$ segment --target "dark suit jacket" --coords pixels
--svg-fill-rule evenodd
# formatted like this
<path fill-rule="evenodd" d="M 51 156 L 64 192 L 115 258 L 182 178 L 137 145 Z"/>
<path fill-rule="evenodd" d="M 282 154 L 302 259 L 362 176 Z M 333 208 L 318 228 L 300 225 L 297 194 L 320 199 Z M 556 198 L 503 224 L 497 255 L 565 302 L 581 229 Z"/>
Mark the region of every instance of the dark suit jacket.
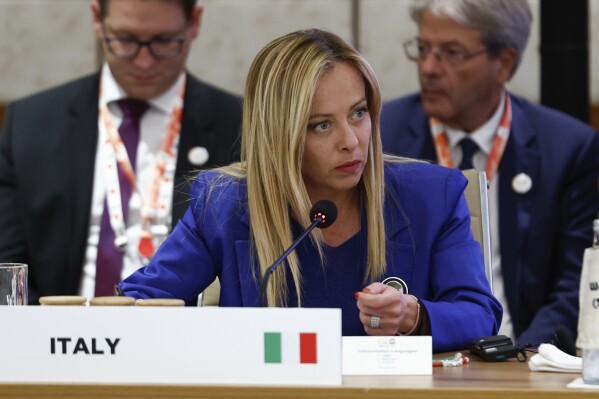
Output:
<path fill-rule="evenodd" d="M 592 242 L 592 222 L 599 210 L 598 180 L 599 176 L 599 136 L 588 125 L 557 111 L 537 105 L 511 94 L 513 115 L 511 132 L 499 169 L 499 207 L 501 259 L 507 302 L 513 321 L 514 331 L 520 344 L 547 342 L 551 340 L 558 326 L 564 326 L 575 338 L 577 328 L 579 283 L 583 252 Z M 405 156 L 437 160 L 426 115 L 417 94 L 384 104 L 381 126 L 384 151 Z M 523 172 L 532 178 L 533 186 L 527 194 L 518 194 L 511 187 L 513 176 Z"/>
<path fill-rule="evenodd" d="M 72 295 L 78 292 L 88 235 L 96 148 L 98 133 L 98 107 L 99 73 L 15 102 L 7 108 L 4 127 L 0 135 L 0 262 L 23 262 L 29 264 L 29 291 L 30 303 L 37 304 L 40 295 Z M 210 154 L 206 167 L 228 164 L 238 158 L 238 139 L 241 117 L 241 99 L 199 81 L 188 74 L 179 147 L 173 205 L 173 225 L 184 213 L 188 205 L 188 184 L 194 168 L 187 159 L 189 149 L 196 146 L 204 146 Z"/>

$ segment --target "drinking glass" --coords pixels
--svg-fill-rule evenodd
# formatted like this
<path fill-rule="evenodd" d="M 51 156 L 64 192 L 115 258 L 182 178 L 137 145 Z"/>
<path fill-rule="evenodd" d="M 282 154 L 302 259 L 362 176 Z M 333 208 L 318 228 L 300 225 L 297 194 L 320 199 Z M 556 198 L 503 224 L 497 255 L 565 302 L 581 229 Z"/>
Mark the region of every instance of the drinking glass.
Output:
<path fill-rule="evenodd" d="M 28 265 L 21 263 L 0 263 L 0 305 L 16 306 L 17 305 L 27 305 L 28 301 Z"/>

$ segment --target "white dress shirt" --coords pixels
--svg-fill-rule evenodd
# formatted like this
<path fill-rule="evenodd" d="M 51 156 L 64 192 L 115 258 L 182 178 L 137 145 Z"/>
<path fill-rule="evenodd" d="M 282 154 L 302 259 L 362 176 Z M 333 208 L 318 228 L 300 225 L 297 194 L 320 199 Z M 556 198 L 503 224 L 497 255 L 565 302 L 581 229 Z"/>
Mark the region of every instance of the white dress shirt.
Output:
<path fill-rule="evenodd" d="M 137 157 L 135 166 L 137 182 L 142 194 L 146 193 L 154 175 L 156 158 L 161 149 L 175 101 L 185 80 L 184 71 L 176 83 L 162 95 L 149 101 L 149 107 L 142 117 L 140 123 L 140 140 L 137 150 Z M 104 208 L 104 203 L 106 191 L 101 162 L 103 155 L 104 147 L 100 141 L 102 135 L 98 133 L 98 139 L 96 155 L 89 231 L 79 294 L 89 298 L 93 298 L 95 289 L 96 261 L 101 219 Z M 129 203 L 128 219 L 126 225 L 126 233 L 129 244 L 126 249 L 123 259 L 123 266 L 121 277 L 125 278 L 145 264 L 144 258 L 137 251 L 141 230 L 141 200 L 139 192 L 133 191 Z M 124 91 L 115 80 L 107 64 L 104 63 L 101 74 L 101 84 L 99 105 L 106 104 L 115 127 L 120 126 L 122 119 L 122 112 L 116 101 L 128 97 Z M 103 121 L 99 116 L 98 120 L 99 132 L 106 130 Z"/>

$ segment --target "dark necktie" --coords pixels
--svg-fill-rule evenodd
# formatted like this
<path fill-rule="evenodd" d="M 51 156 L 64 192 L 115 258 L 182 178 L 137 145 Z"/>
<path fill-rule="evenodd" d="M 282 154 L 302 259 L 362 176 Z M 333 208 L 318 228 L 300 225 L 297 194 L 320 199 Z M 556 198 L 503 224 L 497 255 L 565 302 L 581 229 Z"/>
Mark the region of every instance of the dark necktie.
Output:
<path fill-rule="evenodd" d="M 459 143 L 462 149 L 462 160 L 459 166 L 459 169 L 464 170 L 470 169 L 474 169 L 473 162 L 473 157 L 476 152 L 479 148 L 475 142 L 469 138 L 463 138 Z"/>
<path fill-rule="evenodd" d="M 100 232 L 96 265 L 96 273 L 95 296 L 107 296 L 114 295 L 114 287 L 121 279 L 121 275 L 123 259 L 123 252 L 117 248 L 114 241 L 115 235 L 109 220 L 110 216 L 105 198 L 103 212 L 100 225 Z M 141 117 L 148 107 L 147 102 L 131 99 L 117 101 L 123 113 L 123 119 L 119 129 L 121 139 L 127 151 L 131 166 L 135 171 L 137 148 L 140 136 L 139 125 Z M 126 223 L 128 215 L 128 206 L 133 187 L 119 167 L 118 172 L 124 223 Z"/>

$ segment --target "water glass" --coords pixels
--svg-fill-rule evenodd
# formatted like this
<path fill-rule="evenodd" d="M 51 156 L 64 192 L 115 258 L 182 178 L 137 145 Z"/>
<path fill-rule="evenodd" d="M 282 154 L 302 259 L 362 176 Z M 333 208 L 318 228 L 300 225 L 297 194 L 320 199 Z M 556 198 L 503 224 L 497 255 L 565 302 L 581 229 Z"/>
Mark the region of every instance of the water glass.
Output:
<path fill-rule="evenodd" d="M 28 301 L 28 265 L 21 263 L 0 263 L 0 305 L 16 306 L 17 305 L 27 305 Z"/>

